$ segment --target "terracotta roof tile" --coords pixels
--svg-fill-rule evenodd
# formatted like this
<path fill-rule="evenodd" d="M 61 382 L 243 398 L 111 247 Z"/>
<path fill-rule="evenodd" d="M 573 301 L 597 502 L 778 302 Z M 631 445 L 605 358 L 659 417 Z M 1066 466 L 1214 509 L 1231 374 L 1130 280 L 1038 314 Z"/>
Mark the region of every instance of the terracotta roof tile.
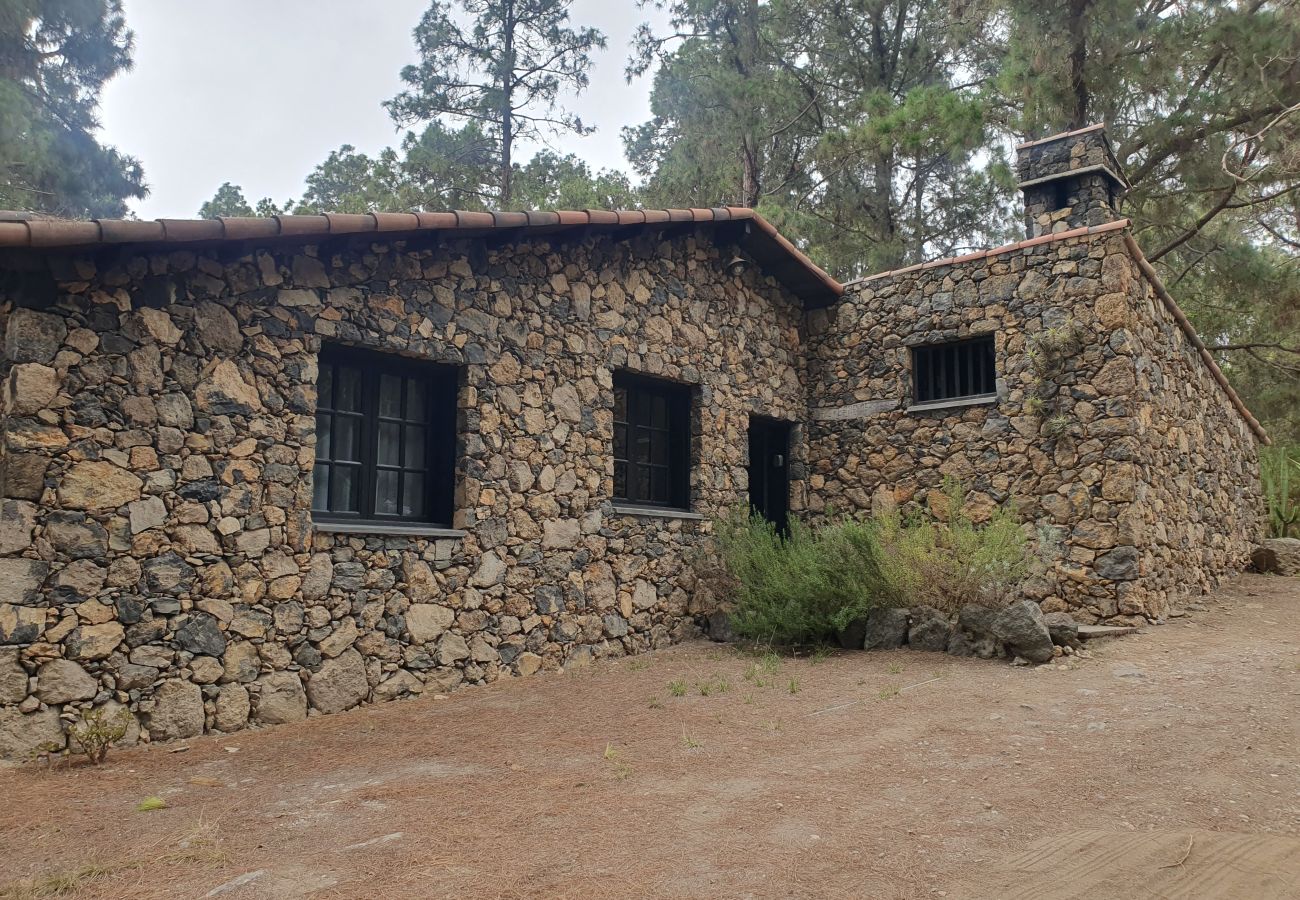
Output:
<path fill-rule="evenodd" d="M 514 228 L 523 227 L 529 225 L 529 215 L 524 212 L 491 212 L 494 227 L 501 228 Z"/>
<path fill-rule="evenodd" d="M 30 246 L 31 240 L 28 226 L 25 221 L 0 221 L 0 246 Z"/>
<path fill-rule="evenodd" d="M 420 229 L 435 229 L 440 230 L 457 228 L 458 222 L 457 213 L 449 212 L 420 212 L 415 214 L 418 221 Z"/>
<path fill-rule="evenodd" d="M 164 240 L 166 236 L 166 229 L 164 224 L 158 221 L 140 221 L 106 220 L 99 223 L 100 233 L 100 240 L 109 243 L 151 241 Z"/>
<path fill-rule="evenodd" d="M 272 237 L 279 235 L 279 226 L 276 218 L 250 217 L 220 217 L 226 240 L 242 240 Z"/>
<path fill-rule="evenodd" d="M 282 215 L 274 217 L 280 222 L 280 236 L 300 235 L 329 234 L 329 222 L 324 216 L 310 215 L 306 216 L 298 215 Z"/>
<path fill-rule="evenodd" d="M 224 236 L 224 227 L 218 219 L 201 220 L 183 220 L 166 219 L 158 221 L 162 224 L 165 241 L 188 242 L 210 240 L 221 240 Z"/>
<path fill-rule="evenodd" d="M 376 230 L 381 232 L 417 230 L 420 226 L 420 221 L 417 215 L 410 213 L 381 213 L 373 213 L 376 224 Z"/>
<path fill-rule="evenodd" d="M 31 247 L 48 247 L 98 243 L 103 239 L 100 224 L 94 221 L 85 222 L 45 219 L 40 219 L 27 222 Z M 161 237 L 161 227 L 156 225 L 157 229 Z"/>
<path fill-rule="evenodd" d="M 377 230 L 377 222 L 372 214 L 359 214 L 325 213 L 324 216 L 329 223 L 329 230 L 331 234 L 349 234 L 373 232 Z"/>
<path fill-rule="evenodd" d="M 457 218 L 458 227 L 467 229 L 478 228 L 490 229 L 494 227 L 494 218 L 492 213 L 455 210 Z"/>

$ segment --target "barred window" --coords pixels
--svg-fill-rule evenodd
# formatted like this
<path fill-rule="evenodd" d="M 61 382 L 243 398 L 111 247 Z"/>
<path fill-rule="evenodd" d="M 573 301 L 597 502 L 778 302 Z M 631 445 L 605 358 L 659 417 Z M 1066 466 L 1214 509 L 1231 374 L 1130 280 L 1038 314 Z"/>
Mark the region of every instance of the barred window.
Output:
<path fill-rule="evenodd" d="M 996 396 L 995 352 L 993 335 L 988 335 L 961 341 L 912 347 L 912 369 L 915 403 L 923 403 Z"/>

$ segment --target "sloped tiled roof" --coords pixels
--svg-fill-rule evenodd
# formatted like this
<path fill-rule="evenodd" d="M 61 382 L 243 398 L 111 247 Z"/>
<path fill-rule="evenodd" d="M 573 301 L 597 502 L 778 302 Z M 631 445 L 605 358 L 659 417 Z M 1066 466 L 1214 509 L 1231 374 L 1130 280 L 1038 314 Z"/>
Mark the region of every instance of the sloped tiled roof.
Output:
<path fill-rule="evenodd" d="M 842 294 L 844 288 L 752 209 L 737 207 L 687 209 L 496 212 L 449 211 L 445 212 L 291 215 L 264 217 L 222 217 L 211 219 L 73 220 L 0 212 L 0 248 L 71 249 L 118 245 L 208 245 L 234 241 L 255 243 L 311 240 L 329 236 L 373 234 L 396 238 L 406 234 L 445 232 L 450 239 L 485 236 L 495 233 L 517 239 L 583 229 L 596 233 L 616 233 L 644 229 L 670 229 L 678 225 L 718 226 L 735 222 L 735 241 L 764 270 L 812 307 L 829 305 Z"/>

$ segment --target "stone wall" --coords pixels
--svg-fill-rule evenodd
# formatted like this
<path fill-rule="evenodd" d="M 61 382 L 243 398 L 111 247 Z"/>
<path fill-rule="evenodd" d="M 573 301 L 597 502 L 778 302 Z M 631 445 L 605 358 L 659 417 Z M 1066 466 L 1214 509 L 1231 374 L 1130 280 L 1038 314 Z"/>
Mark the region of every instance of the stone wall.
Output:
<path fill-rule="evenodd" d="M 1259 476 L 1258 441 L 1245 420 L 1234 408 L 1151 283 L 1134 266 L 1126 293 L 1130 301 L 1121 309 L 1118 301 L 1098 307 L 1104 326 L 1127 334 L 1135 347 L 1132 398 L 1141 451 L 1140 521 L 1134 518 L 1139 551 L 1133 601 L 1120 596 L 1121 612 L 1164 612 L 1170 599 L 1211 589 L 1244 568 L 1265 533 L 1266 509 Z"/>
<path fill-rule="evenodd" d="M 728 276 L 720 249 L 701 231 L 662 242 L 648 234 L 624 243 L 598 237 L 567 245 L 402 242 L 87 254 L 30 254 L 3 267 L 28 269 L 0 299 L 5 340 L 4 516 L 0 534 L 0 755 L 13 755 L 46 740 L 62 741 L 59 723 L 89 704 L 127 706 L 154 740 L 288 721 L 372 701 L 528 673 L 667 644 L 693 631 L 690 555 L 708 521 L 619 515 L 612 508 L 612 375 L 628 369 L 694 385 L 693 509 L 707 517 L 746 502 L 747 414 L 805 420 L 800 306 L 790 293 L 756 272 Z M 455 522 L 464 537 L 391 537 L 316 531 L 310 513 L 317 352 L 331 340 L 462 366 Z M 801 508 L 805 487 L 794 485 L 793 507 Z"/>
<path fill-rule="evenodd" d="M 809 314 L 810 464 L 809 505 L 813 515 L 865 511 L 880 503 L 923 504 L 948 475 L 969 487 L 968 512 L 980 519 L 998 504 L 1012 502 L 1032 527 L 1044 563 L 1025 589 L 1047 612 L 1068 610 L 1083 622 L 1134 615 L 1160 618 L 1179 591 L 1204 589 L 1243 565 L 1258 532 L 1259 495 L 1255 439 L 1140 274 L 1120 229 L 1028 243 L 1000 252 L 892 273 L 853 285 L 838 306 Z M 996 401 L 911 412 L 910 346 L 993 333 L 997 350 L 998 394 Z M 1030 351 L 1042 353 L 1045 334 L 1049 343 L 1068 343 L 1049 372 L 1046 403 L 1036 404 L 1040 381 Z"/>

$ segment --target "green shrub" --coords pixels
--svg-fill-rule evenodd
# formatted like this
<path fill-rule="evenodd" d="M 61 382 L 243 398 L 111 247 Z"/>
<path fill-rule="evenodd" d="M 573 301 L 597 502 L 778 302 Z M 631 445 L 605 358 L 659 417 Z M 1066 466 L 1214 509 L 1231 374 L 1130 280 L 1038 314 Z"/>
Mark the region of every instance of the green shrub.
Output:
<path fill-rule="evenodd" d="M 938 505 L 944 512 L 942 519 L 933 512 L 917 513 L 905 519 L 896 510 L 877 518 L 887 600 L 892 605 L 929 605 L 951 613 L 971 602 L 996 608 L 1006 605 L 1014 589 L 1028 573 L 1031 554 L 1029 543 L 1013 509 L 996 507 L 986 522 L 978 525 L 962 511 L 965 489 L 959 482 L 949 479 L 944 482 Z"/>
<path fill-rule="evenodd" d="M 730 519 L 716 524 L 724 578 L 713 579 L 734 602 L 732 624 L 739 635 L 776 644 L 810 644 L 826 640 L 875 607 L 929 605 L 950 612 L 969 602 L 1000 608 L 1007 603 L 1013 589 L 1027 575 L 1030 557 L 1027 539 L 1012 510 L 996 508 L 987 522 L 977 525 L 961 511 L 965 490 L 957 481 L 947 481 L 932 505 L 945 510 L 943 517 L 927 512 L 903 518 L 896 510 L 873 520 L 838 519 L 813 528 L 792 519 L 786 536 L 758 516 Z"/>
<path fill-rule="evenodd" d="M 1260 458 L 1261 478 L 1269 515 L 1268 531 L 1270 537 L 1288 537 L 1300 535 L 1300 448 L 1280 446 L 1262 448 Z"/>
<path fill-rule="evenodd" d="M 825 640 L 880 601 L 883 588 L 880 554 L 874 524 L 845 519 L 813 529 L 793 519 L 785 536 L 758 515 L 746 519 L 735 518 L 718 523 L 717 530 L 722 559 L 735 584 L 733 626 L 744 637 L 780 644 L 804 644 Z"/>

